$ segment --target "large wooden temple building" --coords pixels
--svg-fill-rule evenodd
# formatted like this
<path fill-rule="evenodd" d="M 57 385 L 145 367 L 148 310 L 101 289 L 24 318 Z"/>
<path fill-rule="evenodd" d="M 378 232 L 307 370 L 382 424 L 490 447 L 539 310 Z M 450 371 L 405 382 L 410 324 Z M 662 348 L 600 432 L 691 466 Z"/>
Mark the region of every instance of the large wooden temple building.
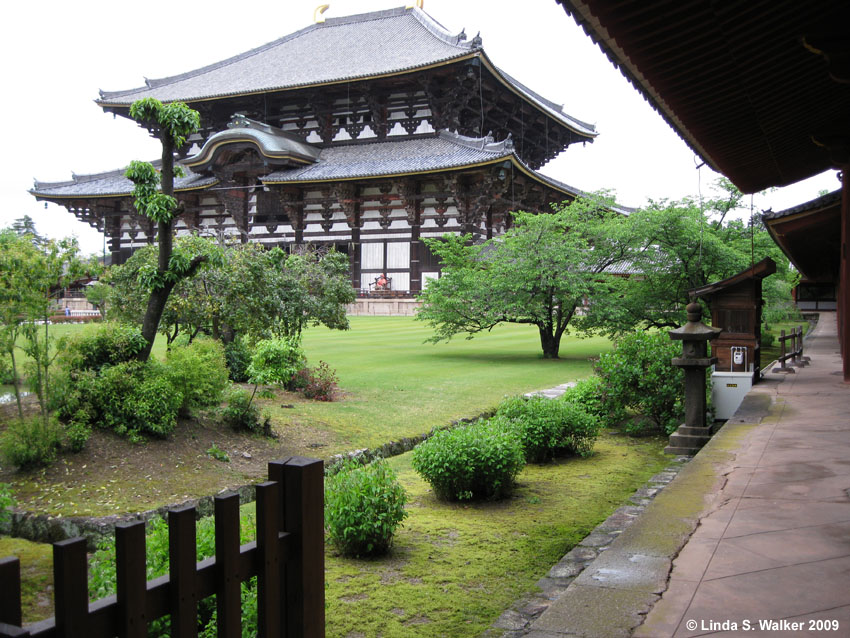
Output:
<path fill-rule="evenodd" d="M 510 226 L 509 210 L 547 211 L 552 203 L 574 198 L 579 191 L 536 171 L 572 144 L 594 141 L 595 127 L 574 118 L 495 66 L 482 47 L 482 38 L 450 33 L 418 7 L 395 9 L 321 21 L 251 51 L 181 75 L 146 82 L 144 87 L 101 94 L 97 102 L 105 111 L 128 118 L 131 103 L 145 97 L 184 102 L 201 114 L 201 130 L 184 146 L 180 160 L 187 172 L 174 186 L 185 211 L 176 224 L 178 235 L 192 232 L 289 247 L 307 242 L 334 247 L 350 256 L 352 286 L 367 292 L 382 273 L 389 281 L 386 287 L 401 294 L 414 293 L 439 274 L 439 265 L 420 240 L 446 233 L 471 233 L 478 239 L 491 238 Z M 38 199 L 58 204 L 106 234 L 114 263 L 124 262 L 134 249 L 155 241 L 155 225 L 133 209 L 132 183 L 118 170 L 57 183 L 37 182 L 31 192 Z"/>

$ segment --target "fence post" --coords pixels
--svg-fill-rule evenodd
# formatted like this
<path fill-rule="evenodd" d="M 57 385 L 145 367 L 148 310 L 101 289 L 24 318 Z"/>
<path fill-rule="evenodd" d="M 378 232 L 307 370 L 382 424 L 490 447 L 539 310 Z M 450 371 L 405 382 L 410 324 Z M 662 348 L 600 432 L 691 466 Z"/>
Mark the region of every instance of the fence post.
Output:
<path fill-rule="evenodd" d="M 780 368 L 785 371 L 786 367 L 786 336 L 785 331 L 786 330 L 782 329 L 780 335 L 781 350 L 780 363 Z"/>
<path fill-rule="evenodd" d="M 196 539 L 195 508 L 188 506 L 168 511 L 169 543 L 169 567 L 171 622 L 171 638 L 197 638 Z"/>
<path fill-rule="evenodd" d="M 0 581 L 3 585 L 3 592 L 0 596 L 0 623 L 20 627 L 22 623 L 21 594 L 20 562 L 17 557 L 0 558 Z"/>
<path fill-rule="evenodd" d="M 116 593 L 118 610 L 119 638 L 145 638 L 148 634 L 148 625 L 146 615 L 146 597 L 147 591 L 145 525 L 144 521 L 118 523 L 115 528 L 116 550 Z"/>
<path fill-rule="evenodd" d="M 0 558 L 0 583 L 2 583 L 3 590 L 0 596 L 0 638 L 25 638 L 31 635 L 29 631 L 21 628 L 22 622 L 21 595 L 20 562 L 17 557 Z"/>
<path fill-rule="evenodd" d="M 239 568 L 240 542 L 239 496 L 232 492 L 215 496 L 215 540 L 217 583 L 216 595 L 217 615 L 217 638 L 241 638 L 241 576 Z"/>
<path fill-rule="evenodd" d="M 88 635 L 88 596 L 86 539 L 78 537 L 53 543 L 54 595 L 56 631 L 57 638 L 75 638 Z"/>
<path fill-rule="evenodd" d="M 282 613 L 280 545 L 279 540 L 281 514 L 279 505 L 282 486 L 278 482 L 270 481 L 256 485 L 257 539 L 257 548 L 259 555 L 258 594 L 258 635 L 264 638 L 276 638 L 283 635 L 281 617 Z"/>
<path fill-rule="evenodd" d="M 325 638 L 324 544 L 324 481 L 322 461 L 296 456 L 283 463 L 269 463 L 269 475 L 274 481 L 282 473 L 284 490 L 284 529 L 294 535 L 293 550 L 287 565 L 285 598 L 287 611 L 286 626 L 288 638 Z"/>

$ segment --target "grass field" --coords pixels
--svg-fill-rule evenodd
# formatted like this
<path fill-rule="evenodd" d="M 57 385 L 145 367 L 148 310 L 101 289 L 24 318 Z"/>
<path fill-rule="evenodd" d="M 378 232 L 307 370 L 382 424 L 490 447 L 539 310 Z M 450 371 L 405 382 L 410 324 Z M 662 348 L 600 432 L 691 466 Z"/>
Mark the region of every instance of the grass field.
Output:
<path fill-rule="evenodd" d="M 331 403 L 305 402 L 294 404 L 294 408 L 281 409 L 273 401 L 266 404 L 277 419 L 295 418 L 301 421 L 326 424 L 352 446 L 371 447 L 401 437 L 424 432 L 457 418 L 474 416 L 495 406 L 504 396 L 550 387 L 592 374 L 591 358 L 610 349 L 610 342 L 604 338 L 580 339 L 567 337 L 562 341 L 560 360 L 542 360 L 537 329 L 529 326 L 503 325 L 471 340 L 460 338 L 436 345 L 423 343 L 432 333 L 426 325 L 407 317 L 351 317 L 351 331 L 333 331 L 321 328 L 309 328 L 304 335 L 304 346 L 310 365 L 316 365 L 321 359 L 337 370 L 340 386 L 345 394 L 344 400 Z"/>

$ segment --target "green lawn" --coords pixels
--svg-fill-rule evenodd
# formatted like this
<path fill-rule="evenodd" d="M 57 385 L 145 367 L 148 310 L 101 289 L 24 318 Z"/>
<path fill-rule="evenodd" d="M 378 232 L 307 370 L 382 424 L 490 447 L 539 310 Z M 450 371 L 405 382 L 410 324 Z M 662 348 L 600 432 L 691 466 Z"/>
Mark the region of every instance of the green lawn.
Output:
<path fill-rule="evenodd" d="M 458 418 L 474 416 L 494 407 L 504 396 L 550 387 L 588 376 L 593 372 L 590 358 L 610 349 L 610 342 L 604 338 L 579 339 L 567 337 L 562 341 L 560 360 L 542 360 L 537 329 L 529 326 L 504 325 L 471 340 L 460 338 L 436 345 L 423 343 L 432 333 L 427 326 L 408 317 L 351 317 L 351 331 L 333 331 L 322 328 L 310 328 L 304 334 L 303 342 L 310 366 L 324 360 L 337 371 L 340 386 L 345 394 L 344 400 L 331 403 L 297 402 L 293 408 L 281 409 L 278 401 L 265 402 L 277 421 L 291 419 L 310 424 L 326 424 L 350 447 L 371 447 L 406 436 L 422 433 Z"/>

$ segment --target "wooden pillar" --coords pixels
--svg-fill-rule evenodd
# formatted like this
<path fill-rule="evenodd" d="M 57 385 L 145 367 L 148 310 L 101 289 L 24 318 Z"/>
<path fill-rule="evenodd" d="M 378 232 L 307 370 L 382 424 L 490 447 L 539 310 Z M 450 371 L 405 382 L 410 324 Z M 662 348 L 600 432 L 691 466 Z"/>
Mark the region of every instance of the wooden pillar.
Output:
<path fill-rule="evenodd" d="M 850 288 L 850 235 L 850 174 L 850 165 L 846 165 L 842 173 L 841 239 L 841 250 L 839 272 L 837 317 L 840 348 L 842 354 L 843 376 L 845 383 L 850 383 Z"/>
<path fill-rule="evenodd" d="M 421 228 L 421 197 L 419 193 L 419 185 L 411 179 L 400 184 L 400 190 L 407 216 L 407 220 L 410 228 L 409 269 L 410 282 L 409 287 L 410 292 L 418 292 L 422 291 L 421 270 L 422 242 L 420 238 Z"/>

